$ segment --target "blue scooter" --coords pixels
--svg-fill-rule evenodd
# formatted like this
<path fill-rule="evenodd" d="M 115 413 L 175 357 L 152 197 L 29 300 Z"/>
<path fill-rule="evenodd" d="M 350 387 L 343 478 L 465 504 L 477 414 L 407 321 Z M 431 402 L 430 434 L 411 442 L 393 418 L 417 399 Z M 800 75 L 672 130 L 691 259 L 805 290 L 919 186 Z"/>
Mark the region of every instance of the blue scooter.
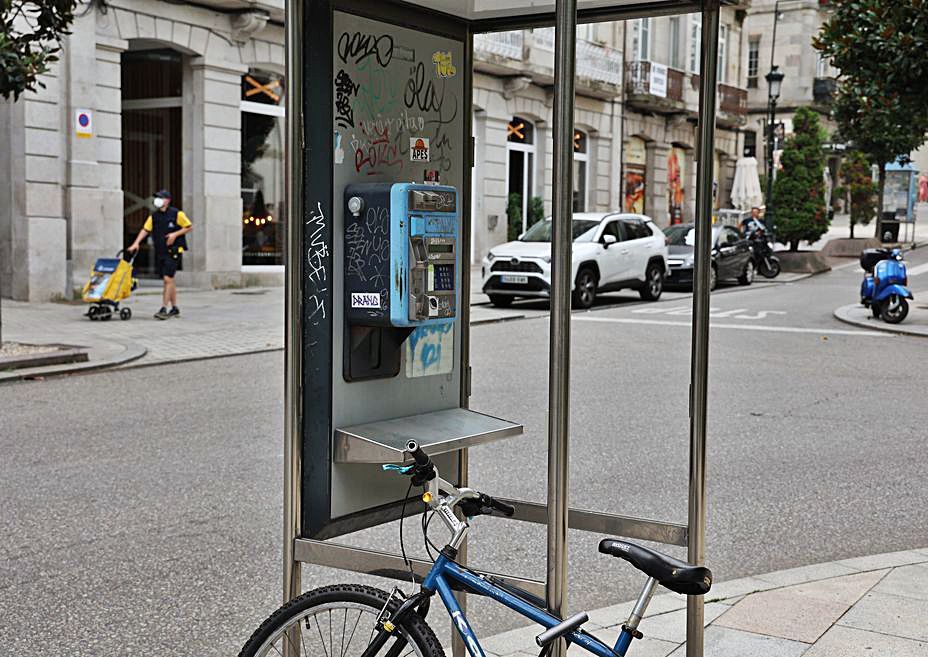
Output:
<path fill-rule="evenodd" d="M 888 323 L 897 324 L 905 319 L 909 310 L 908 299 L 915 299 L 907 287 L 907 273 L 902 251 L 900 248 L 882 249 L 865 249 L 860 255 L 860 265 L 866 272 L 860 291 L 862 305 L 870 308 L 874 318 L 881 318 Z"/>

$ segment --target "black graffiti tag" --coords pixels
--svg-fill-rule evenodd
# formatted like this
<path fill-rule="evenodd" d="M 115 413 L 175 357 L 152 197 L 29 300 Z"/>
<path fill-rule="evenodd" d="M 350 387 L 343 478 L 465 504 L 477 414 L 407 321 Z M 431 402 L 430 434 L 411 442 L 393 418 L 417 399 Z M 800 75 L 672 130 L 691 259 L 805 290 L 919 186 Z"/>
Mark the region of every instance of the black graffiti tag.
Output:
<path fill-rule="evenodd" d="M 392 37 L 388 35 L 375 36 L 358 32 L 353 33 L 343 32 L 338 41 L 338 55 L 342 62 L 346 63 L 350 62 L 359 63 L 373 56 L 381 67 L 385 67 L 389 65 L 393 57 L 394 42 Z"/>
<path fill-rule="evenodd" d="M 337 126 L 345 128 L 350 127 L 354 127 L 354 117 L 351 99 L 356 95 L 360 87 L 359 84 L 354 83 L 349 74 L 342 69 L 335 78 L 335 87 L 336 99 L 335 104 L 337 113 L 336 120 Z"/>
<path fill-rule="evenodd" d="M 444 98 L 444 84 L 442 84 L 440 95 L 432 79 L 426 82 L 424 64 L 420 61 L 411 71 L 410 76 L 407 81 L 404 96 L 404 102 L 407 108 L 415 107 L 424 112 L 436 111 L 440 116 Z"/>

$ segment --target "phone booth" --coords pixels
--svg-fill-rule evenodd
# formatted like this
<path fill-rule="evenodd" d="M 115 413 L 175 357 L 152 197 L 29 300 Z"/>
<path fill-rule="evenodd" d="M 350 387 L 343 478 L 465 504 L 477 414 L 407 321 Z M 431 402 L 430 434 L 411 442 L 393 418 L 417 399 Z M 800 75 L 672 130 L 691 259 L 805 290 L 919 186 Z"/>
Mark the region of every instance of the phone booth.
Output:
<path fill-rule="evenodd" d="M 411 462 L 407 441 L 415 440 L 453 486 L 467 486 L 467 448 L 498 440 L 516 439 L 524 430 L 518 418 L 497 418 L 470 408 L 469 258 L 472 215 L 472 54 L 474 33 L 556 25 L 553 134 L 555 191 L 550 371 L 548 500 L 544 503 L 510 500 L 516 520 L 548 524 L 548 577 L 545 583 L 506 574 L 498 578 L 543 598 L 553 614 L 566 606 L 566 535 L 568 527 L 688 547 L 690 563 L 702 565 L 704 535 L 706 382 L 708 338 L 708 274 L 695 281 L 689 525 L 571 508 L 567 504 L 567 460 L 570 297 L 570 228 L 576 21 L 626 20 L 642 16 L 702 11 L 703 30 L 700 114 L 699 161 L 712 162 L 719 0 L 562 0 L 479 2 L 475 0 L 287 0 L 288 133 L 287 196 L 294 220 L 288 225 L 284 534 L 284 600 L 301 593 L 301 562 L 399 578 L 425 575 L 432 563 L 379 550 L 346 545 L 332 539 L 398 519 L 410 490 L 381 466 Z M 697 169 L 697 239 L 703 271 L 708 269 L 713 174 Z M 688 630 L 693 651 L 702 648 L 702 597 L 693 595 L 689 605 Z M 455 656 L 463 655 L 464 645 L 456 639 Z"/>
<path fill-rule="evenodd" d="M 918 188 L 918 170 L 910 163 L 903 164 L 898 161 L 885 165 L 885 181 L 883 195 L 883 210 L 881 226 L 881 238 L 883 242 L 899 242 L 900 227 L 905 226 L 903 237 L 904 243 L 908 241 L 910 229 L 914 238 L 914 225 L 916 218 L 916 208 Z"/>

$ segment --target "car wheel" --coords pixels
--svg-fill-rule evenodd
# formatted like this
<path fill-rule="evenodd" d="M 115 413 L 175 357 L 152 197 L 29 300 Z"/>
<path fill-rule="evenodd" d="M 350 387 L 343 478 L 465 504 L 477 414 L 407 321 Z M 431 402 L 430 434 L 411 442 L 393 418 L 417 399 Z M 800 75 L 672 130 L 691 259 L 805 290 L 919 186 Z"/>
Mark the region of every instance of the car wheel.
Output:
<path fill-rule="evenodd" d="M 502 308 L 509 307 L 512 303 L 514 299 L 512 296 L 491 294 L 487 296 L 489 296 L 490 302 L 493 306 Z"/>
<path fill-rule="evenodd" d="M 748 259 L 742 274 L 738 279 L 739 284 L 747 286 L 747 285 L 751 285 L 755 277 L 755 266 L 753 260 Z"/>
<path fill-rule="evenodd" d="M 709 282 L 709 288 L 710 292 L 715 290 L 717 286 L 718 282 L 718 273 L 717 268 L 714 264 L 710 267 Z"/>
<path fill-rule="evenodd" d="M 591 307 L 595 301 L 597 284 L 596 276 L 594 272 L 591 268 L 585 267 L 578 272 L 574 290 L 572 294 L 573 307 L 581 309 L 587 309 Z"/>
<path fill-rule="evenodd" d="M 658 300 L 662 294 L 663 286 L 663 271 L 661 267 L 655 263 L 651 263 L 648 267 L 645 274 L 645 281 L 644 285 L 639 291 L 641 298 L 645 300 L 654 301 Z"/>

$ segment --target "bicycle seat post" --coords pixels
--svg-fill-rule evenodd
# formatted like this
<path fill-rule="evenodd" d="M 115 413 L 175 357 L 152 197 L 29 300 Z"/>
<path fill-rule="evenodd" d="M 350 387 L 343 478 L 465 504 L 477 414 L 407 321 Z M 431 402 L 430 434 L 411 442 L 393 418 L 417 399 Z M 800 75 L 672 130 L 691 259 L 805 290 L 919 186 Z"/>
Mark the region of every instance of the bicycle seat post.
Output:
<path fill-rule="evenodd" d="M 626 629 L 634 635 L 640 622 L 644 615 L 653 595 L 655 589 L 658 582 L 655 578 L 649 577 L 644 586 L 637 600 L 635 605 L 626 622 L 622 629 Z"/>

